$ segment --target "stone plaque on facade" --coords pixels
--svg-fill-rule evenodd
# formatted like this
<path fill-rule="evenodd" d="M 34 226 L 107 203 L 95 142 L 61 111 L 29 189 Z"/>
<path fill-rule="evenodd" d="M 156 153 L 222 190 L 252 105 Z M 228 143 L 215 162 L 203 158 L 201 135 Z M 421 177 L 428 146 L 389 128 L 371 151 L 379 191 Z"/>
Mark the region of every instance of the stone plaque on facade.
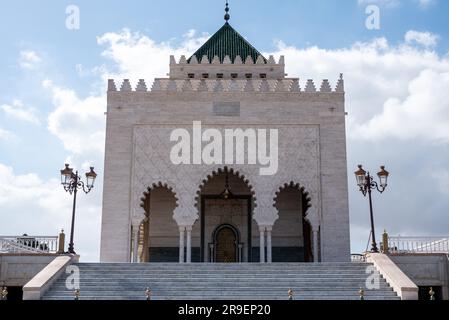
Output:
<path fill-rule="evenodd" d="M 214 102 L 213 105 L 213 115 L 216 116 L 237 117 L 241 116 L 240 115 L 240 102 Z"/>

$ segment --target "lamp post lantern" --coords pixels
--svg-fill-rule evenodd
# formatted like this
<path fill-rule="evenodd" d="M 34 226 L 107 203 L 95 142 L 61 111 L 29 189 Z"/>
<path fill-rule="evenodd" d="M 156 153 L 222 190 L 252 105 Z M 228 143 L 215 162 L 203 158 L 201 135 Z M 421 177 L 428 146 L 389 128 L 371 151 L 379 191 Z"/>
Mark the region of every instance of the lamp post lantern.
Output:
<path fill-rule="evenodd" d="M 70 241 L 68 251 L 68 253 L 72 254 L 76 254 L 74 248 L 74 229 L 75 219 L 76 205 L 77 193 L 78 189 L 83 190 L 87 194 L 93 189 L 95 181 L 97 175 L 94 170 L 94 167 L 90 167 L 90 171 L 86 173 L 86 183 L 83 182 L 77 170 L 74 174 L 72 167 L 70 169 L 69 164 L 65 164 L 65 168 L 60 171 L 61 175 L 61 183 L 65 191 L 70 193 L 72 195 L 73 193 L 73 202 L 72 215 L 71 228 Z"/>
<path fill-rule="evenodd" d="M 374 179 L 374 177 L 364 170 L 362 165 L 358 165 L 358 169 L 355 173 L 357 184 L 360 190 L 365 197 L 368 195 L 369 200 L 370 212 L 371 227 L 372 243 L 372 247 L 371 252 L 379 252 L 376 241 L 375 236 L 375 231 L 373 210 L 372 197 L 372 190 L 376 190 L 381 193 L 385 191 L 388 185 L 389 172 L 385 170 L 385 166 L 381 166 L 381 171 L 377 174 L 379 178 L 380 183 L 377 183 Z"/>

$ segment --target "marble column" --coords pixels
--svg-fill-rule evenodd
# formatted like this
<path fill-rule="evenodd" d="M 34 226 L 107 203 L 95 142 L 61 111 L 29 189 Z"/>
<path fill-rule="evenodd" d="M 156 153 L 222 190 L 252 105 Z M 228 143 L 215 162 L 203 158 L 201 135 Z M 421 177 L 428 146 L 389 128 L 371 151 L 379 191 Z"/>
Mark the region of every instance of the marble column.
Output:
<path fill-rule="evenodd" d="M 259 228 L 260 232 L 260 263 L 265 263 L 265 227 L 261 227 Z"/>
<path fill-rule="evenodd" d="M 319 245 L 318 236 L 318 232 L 317 230 L 313 230 L 313 262 L 318 263 L 319 261 Z"/>
<path fill-rule="evenodd" d="M 133 255 L 132 259 L 133 263 L 138 263 L 138 249 L 139 231 L 139 226 L 133 226 L 132 228 L 133 246 Z"/>
<path fill-rule="evenodd" d="M 267 239 L 267 263 L 272 263 L 272 227 L 267 227 L 266 233 Z"/>
<path fill-rule="evenodd" d="M 186 255 L 187 255 L 186 260 L 187 263 L 191 263 L 191 254 L 192 250 L 191 245 L 191 239 L 192 227 L 190 226 L 186 228 L 187 238 Z"/>
<path fill-rule="evenodd" d="M 214 261 L 215 259 L 214 244 L 209 244 L 209 262 L 212 263 L 216 261 Z"/>
<path fill-rule="evenodd" d="M 185 247 L 184 243 L 185 239 L 185 227 L 181 227 L 179 228 L 180 234 L 179 251 L 179 263 L 185 263 Z"/>
<path fill-rule="evenodd" d="M 243 256 L 243 244 L 238 244 L 238 261 L 236 262 L 242 263 L 244 261 Z"/>
<path fill-rule="evenodd" d="M 143 254 L 142 261 L 140 262 L 147 263 L 150 261 L 149 252 L 150 249 L 149 244 L 149 237 L 150 225 L 150 221 L 148 217 L 147 217 L 144 222 L 143 235 Z"/>

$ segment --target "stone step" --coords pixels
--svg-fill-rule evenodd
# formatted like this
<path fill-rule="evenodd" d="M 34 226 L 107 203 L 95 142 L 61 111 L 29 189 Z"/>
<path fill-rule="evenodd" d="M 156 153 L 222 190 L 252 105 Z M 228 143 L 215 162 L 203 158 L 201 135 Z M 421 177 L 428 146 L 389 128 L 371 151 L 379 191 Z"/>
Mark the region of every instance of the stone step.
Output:
<path fill-rule="evenodd" d="M 182 283 L 170 281 L 149 282 L 145 281 L 139 282 L 123 282 L 119 283 L 103 282 L 81 283 L 80 288 L 89 288 L 99 286 L 106 288 L 134 287 L 138 288 L 147 287 L 153 287 L 153 288 L 166 286 L 179 287 L 205 288 L 209 287 L 218 288 L 227 288 L 234 287 L 238 288 L 242 287 L 263 288 L 277 287 L 282 288 L 296 287 L 305 288 L 333 288 L 331 287 L 340 288 L 358 288 L 366 286 L 365 281 L 346 283 L 329 283 L 303 282 L 289 281 L 291 282 L 270 283 L 261 281 L 261 284 L 254 284 L 250 282 L 240 284 L 228 282 L 223 284 L 219 284 L 204 282 L 199 283 L 187 282 Z M 67 288 L 65 282 L 59 282 L 53 285 L 54 288 Z M 390 287 L 386 283 L 381 283 L 378 287 L 381 289 Z"/>
<path fill-rule="evenodd" d="M 290 266 L 280 267 L 272 265 L 248 265 L 218 266 L 204 266 L 200 264 L 195 265 L 183 264 L 185 265 L 177 264 L 172 265 L 162 266 L 141 266 L 137 267 L 127 266 L 107 266 L 103 267 L 99 266 L 92 266 L 76 265 L 80 268 L 91 270 L 161 270 L 188 270 L 195 271 L 222 270 L 281 270 L 327 270 L 363 270 L 372 265 L 354 266 L 341 267 L 337 266 L 293 266 L 295 265 Z"/>
<path fill-rule="evenodd" d="M 220 296 L 240 295 L 244 294 L 245 295 L 259 296 L 263 295 L 280 296 L 287 296 L 287 290 L 283 289 L 283 290 L 245 290 L 247 288 L 240 288 L 243 290 L 226 290 L 220 291 Z M 212 289 L 193 292 L 184 288 L 184 290 L 156 290 L 152 291 L 154 296 L 166 295 L 179 296 L 192 296 L 217 295 L 217 290 Z M 145 290 L 132 290 L 112 292 L 111 291 L 91 290 L 85 291 L 85 290 L 80 293 L 83 296 L 91 295 L 96 296 L 124 296 L 145 297 Z M 295 297 L 300 293 L 305 296 L 312 295 L 330 296 L 347 295 L 354 295 L 358 296 L 358 290 L 340 290 L 328 291 L 322 290 L 308 291 L 296 289 Z M 381 295 L 388 296 L 397 296 L 393 291 L 376 290 L 375 292 L 366 291 L 365 296 L 372 296 Z M 55 290 L 46 297 L 57 296 L 65 296 L 69 297 L 74 296 L 73 291 L 59 291 Z"/>
<path fill-rule="evenodd" d="M 161 294 L 154 294 L 151 296 L 151 300 L 158 300 L 162 298 L 170 300 L 200 300 L 209 298 L 215 300 L 258 300 L 262 299 L 277 300 L 288 300 L 288 295 L 284 292 L 280 293 L 262 294 L 255 295 L 251 293 L 221 293 L 192 295 L 188 293 L 183 295 L 176 295 L 171 292 Z M 304 300 L 327 299 L 338 300 L 343 297 L 344 300 L 349 299 L 360 300 L 358 293 L 350 293 L 346 292 L 341 294 L 329 295 L 325 295 L 318 293 L 311 293 L 294 295 L 294 300 Z M 80 300 L 94 300 L 98 299 L 109 300 L 117 298 L 129 300 L 146 300 L 145 294 L 128 295 L 124 294 L 116 294 L 118 295 L 107 294 L 101 295 L 97 294 L 85 293 L 80 296 Z M 377 298 L 388 299 L 399 299 L 399 297 L 392 295 L 387 295 L 381 292 L 380 293 L 371 295 L 366 295 L 365 300 L 372 300 Z M 47 296 L 46 299 L 55 299 L 74 300 L 74 295 L 54 294 L 56 295 Z"/>
<path fill-rule="evenodd" d="M 287 296 L 287 288 L 271 290 L 256 290 L 244 288 L 237 290 L 236 288 L 234 291 L 228 290 L 191 290 L 184 288 L 173 290 L 161 290 L 153 289 L 152 292 L 154 296 L 167 295 L 177 296 L 181 295 L 199 296 L 206 295 L 237 295 L 242 294 L 251 295 L 255 297 L 263 295 Z M 118 289 L 114 291 L 110 290 L 103 291 L 99 290 L 81 290 L 81 295 L 84 296 L 90 295 L 105 296 L 127 295 L 128 292 L 130 296 L 141 297 L 145 297 L 145 290 L 143 289 L 126 291 Z M 358 295 L 359 290 L 355 288 L 351 290 L 303 290 L 294 288 L 295 296 L 299 294 L 308 295 L 338 296 L 341 295 Z M 67 291 L 52 290 L 52 292 L 46 295 L 46 297 L 58 295 L 59 296 L 66 296 L 70 297 L 74 296 L 73 290 Z M 379 295 L 390 296 L 398 296 L 393 290 L 377 290 L 373 293 L 366 293 L 367 296 Z M 192 291 L 197 291 L 195 295 Z"/>
<path fill-rule="evenodd" d="M 365 279 L 369 276 L 375 275 L 381 277 L 380 273 L 368 274 L 364 273 L 354 274 L 328 274 L 312 273 L 308 274 L 282 273 L 252 273 L 248 274 L 224 273 L 213 273 L 199 274 L 179 273 L 175 274 L 157 273 L 142 274 L 130 273 L 132 274 L 108 273 L 101 274 L 99 273 L 81 272 L 80 275 L 81 279 L 96 279 L 100 278 L 115 279 L 140 279 L 144 278 L 149 279 L 156 279 L 160 278 L 171 279 L 182 279 L 186 278 L 193 279 L 239 279 L 237 280 L 246 279 L 259 279 L 262 277 L 268 279 L 293 279 L 291 278 L 306 279 Z"/>
<path fill-rule="evenodd" d="M 330 270 L 338 272 L 339 271 L 363 271 L 372 266 L 366 265 L 368 266 L 353 268 L 317 268 L 319 267 L 311 268 L 300 267 L 270 268 L 244 268 L 246 267 L 238 268 L 211 268 L 213 267 L 205 268 L 191 267 L 181 268 L 171 267 L 169 266 L 161 268 L 136 268 L 124 267 L 122 268 L 118 267 L 102 268 L 94 267 L 96 268 L 77 266 L 82 270 L 96 271 L 107 270 L 112 271 L 116 270 L 123 271 L 168 271 L 166 270 L 175 271 L 200 272 L 219 271 L 247 271 L 245 272 L 254 271 L 266 272 L 283 270 L 296 271 L 321 271 Z"/>
<path fill-rule="evenodd" d="M 193 293 L 189 291 L 178 292 L 174 291 L 162 291 L 153 293 L 152 297 L 163 296 L 181 297 L 188 296 L 192 297 L 211 296 L 221 296 L 236 297 L 240 296 L 259 297 L 263 296 L 280 297 L 289 297 L 285 291 L 263 292 L 258 293 L 254 292 L 229 291 L 217 293 L 217 291 L 211 291 Z M 89 296 L 108 297 L 112 297 L 116 296 L 127 297 L 145 298 L 145 292 L 140 291 L 138 292 L 127 292 L 107 293 L 99 291 L 91 291 L 80 294 L 83 297 Z M 326 292 L 315 291 L 293 295 L 296 297 L 305 297 L 320 296 L 325 297 L 332 296 L 334 297 L 342 295 L 347 296 L 354 296 L 359 297 L 358 291 L 343 291 L 330 293 Z M 396 295 L 391 292 L 376 292 L 372 294 L 368 293 L 365 294 L 366 297 L 376 296 L 395 297 Z M 55 292 L 46 297 L 68 297 L 66 298 L 74 297 L 74 293 Z"/>
<path fill-rule="evenodd" d="M 151 300 L 179 300 L 177 301 L 186 300 L 231 300 L 229 301 L 238 300 L 288 300 L 288 296 L 284 294 L 282 295 L 226 295 L 205 295 L 193 296 L 189 295 L 179 296 L 173 296 L 171 293 L 166 295 L 156 295 L 151 297 Z M 319 295 L 299 295 L 294 297 L 294 300 L 302 301 L 311 300 L 360 300 L 359 295 L 347 294 L 329 296 Z M 129 296 L 119 295 L 115 296 L 109 295 L 102 296 L 94 295 L 82 295 L 79 300 L 146 300 L 145 295 L 135 296 Z M 386 296 L 382 294 L 365 297 L 365 300 L 400 300 L 400 298 L 396 296 Z M 73 294 L 72 296 L 52 296 L 45 299 L 49 300 L 74 300 Z"/>
<path fill-rule="evenodd" d="M 321 283 L 306 281 L 303 282 L 293 281 L 278 282 L 268 283 L 264 281 L 254 282 L 244 282 L 240 283 L 230 282 L 223 283 L 217 282 L 209 282 L 203 281 L 198 283 L 196 282 L 181 282 L 169 281 L 147 282 L 129 282 L 125 281 L 121 282 L 114 282 L 98 281 L 89 283 L 83 282 L 79 283 L 81 288 L 86 289 L 98 287 L 107 289 L 124 287 L 129 288 L 143 288 L 150 287 L 154 288 L 167 287 L 178 287 L 201 288 L 240 288 L 244 287 L 257 289 L 260 288 L 288 288 L 292 287 L 305 288 L 355 288 L 353 287 L 359 288 L 361 286 L 365 287 L 365 281 L 355 282 L 345 282 Z M 53 288 L 66 288 L 66 282 L 59 282 L 53 285 Z M 379 282 L 379 289 L 391 288 L 386 282 Z"/>
<path fill-rule="evenodd" d="M 177 266 L 183 268 L 187 266 L 210 267 L 235 267 L 239 268 L 243 266 L 266 267 L 277 267 L 283 268 L 291 266 L 318 267 L 357 267 L 371 265 L 370 263 L 362 262 L 331 262 L 309 263 L 297 262 L 287 263 L 258 263 L 253 263 L 77 263 L 76 265 L 80 266 L 99 267 L 105 267 L 116 266 L 121 267 L 125 266 L 132 267 L 143 267 L 141 268 L 151 267 L 149 268 L 156 267 Z"/>
<path fill-rule="evenodd" d="M 245 277 L 239 278 L 221 278 L 219 277 L 209 278 L 169 277 L 164 277 L 159 277 L 123 278 L 106 278 L 92 277 L 94 278 L 81 277 L 81 283 L 104 282 L 120 283 L 159 282 L 168 282 L 166 281 L 185 283 L 210 283 L 208 282 L 239 283 L 243 282 L 250 283 L 262 282 L 269 283 L 284 283 L 288 282 L 309 283 L 330 283 L 334 284 L 345 283 L 351 283 L 366 282 L 367 277 L 337 278 L 328 278 L 290 277 L 275 278 L 277 277 L 264 278 L 261 282 L 261 279 L 256 277 L 250 278 Z M 60 281 L 64 283 L 67 278 L 61 278 Z M 383 281 L 382 277 L 379 281 Z"/>
<path fill-rule="evenodd" d="M 118 286 L 124 287 L 125 286 L 137 286 L 141 287 L 170 285 L 174 286 L 215 287 L 219 286 L 224 287 L 234 286 L 238 287 L 244 285 L 256 287 L 271 287 L 275 286 L 284 287 L 294 286 L 305 287 L 355 287 L 365 286 L 366 282 L 366 279 L 355 281 L 344 281 L 320 282 L 307 280 L 301 281 L 290 280 L 282 281 L 266 281 L 262 280 L 246 281 L 214 281 L 210 282 L 206 281 L 191 281 L 187 280 L 183 281 L 174 281 L 170 279 L 164 280 L 156 280 L 150 281 L 143 279 L 144 280 L 132 281 L 125 280 L 119 281 L 106 281 L 108 280 L 84 281 L 80 282 L 80 286 L 88 287 L 95 286 L 103 286 L 108 287 L 113 286 L 117 287 Z M 59 281 L 54 284 L 54 287 L 61 286 L 66 287 L 66 281 Z M 387 282 L 380 281 L 380 287 L 388 287 Z"/>
<path fill-rule="evenodd" d="M 131 269 L 127 270 L 111 269 L 94 269 L 96 270 L 81 268 L 79 270 L 83 272 L 96 273 L 108 273 L 115 274 L 113 273 L 138 274 L 165 273 L 176 273 L 199 274 L 219 273 L 228 274 L 236 273 L 237 274 L 276 274 L 280 273 L 287 274 L 354 274 L 366 274 L 367 271 L 372 272 L 374 269 L 366 269 L 344 270 L 325 269 L 319 270 L 307 270 L 301 269 L 293 270 L 289 269 L 263 270 L 194 270 L 174 270 L 170 269 L 152 270 L 137 270 Z"/>
<path fill-rule="evenodd" d="M 166 264 L 76 264 L 80 269 L 81 277 L 80 281 L 81 295 L 81 300 L 145 300 L 145 289 L 150 286 L 153 300 L 288 300 L 287 291 L 291 287 L 295 293 L 295 298 L 299 300 L 359 300 L 359 288 L 364 286 L 369 275 L 366 271 L 370 264 L 362 263 L 306 264 L 298 263 L 270 264 Z M 73 290 L 67 290 L 65 282 L 69 275 L 64 274 L 54 283 L 43 299 L 56 300 L 74 300 Z M 377 271 L 373 273 L 381 278 L 379 290 L 366 290 L 366 300 L 399 300 L 398 296 Z"/>
<path fill-rule="evenodd" d="M 205 296 L 192 298 L 188 296 L 174 298 L 170 296 L 161 296 L 150 299 L 153 301 L 200 301 L 204 300 L 211 301 L 277 301 L 283 301 L 288 300 L 287 298 L 275 297 L 260 297 L 256 298 L 247 296 L 235 297 L 227 297 Z M 361 298 L 352 296 L 340 296 L 336 297 L 299 297 L 293 300 L 302 301 L 319 301 L 323 300 L 334 301 L 357 301 Z M 147 299 L 143 298 L 110 297 L 105 297 L 85 296 L 79 300 L 94 301 L 139 301 L 143 301 Z M 375 297 L 371 297 L 364 299 L 368 301 L 389 301 L 387 300 L 395 301 L 402 300 L 398 297 L 392 297 L 390 298 L 382 296 Z M 73 298 L 53 297 L 45 300 L 52 300 L 56 301 L 67 300 L 74 300 Z"/>
<path fill-rule="evenodd" d="M 188 271 L 203 271 L 218 270 L 222 271 L 227 270 L 233 271 L 236 270 L 241 271 L 248 270 L 252 271 L 257 270 L 265 271 L 263 270 L 279 270 L 279 267 L 267 266 L 246 266 L 242 265 L 241 267 L 236 266 L 228 267 L 224 266 L 220 267 L 195 265 L 181 265 L 177 264 L 179 265 L 175 265 L 156 267 L 149 267 L 115 266 L 107 267 L 77 266 L 81 269 L 92 270 L 139 270 L 144 271 L 148 270 L 159 271 L 165 270 Z M 282 269 L 287 270 L 317 270 L 321 271 L 326 270 L 345 270 L 349 271 L 354 270 L 364 270 L 372 265 L 366 265 L 362 266 L 336 267 L 301 266 L 286 266 Z"/>
<path fill-rule="evenodd" d="M 188 295 L 182 296 L 175 296 L 168 294 L 169 295 L 164 295 L 152 297 L 151 300 L 155 301 L 166 300 L 182 301 L 187 300 L 197 301 L 204 300 L 226 300 L 230 301 L 241 300 L 255 301 L 264 300 L 289 300 L 285 294 L 277 296 L 247 295 L 239 295 L 241 296 L 231 295 L 227 296 L 223 295 L 218 296 L 214 295 L 192 296 Z M 311 296 L 298 296 L 293 299 L 299 301 L 316 300 L 360 300 L 359 295 L 350 295 L 328 296 L 317 295 Z M 130 300 L 135 301 L 142 300 L 140 301 L 146 300 L 146 296 L 103 296 L 89 295 L 80 297 L 80 300 Z M 364 298 L 364 300 L 400 300 L 400 298 L 393 296 L 378 295 L 376 296 L 369 296 Z M 46 298 L 46 300 L 75 300 L 73 296 L 69 297 L 54 296 Z"/>
<path fill-rule="evenodd" d="M 235 279 L 216 278 L 212 279 L 191 279 L 187 278 L 179 279 L 159 277 L 161 278 L 144 278 L 128 279 L 124 278 L 120 279 L 103 279 L 99 278 L 85 279 L 80 280 L 81 285 L 104 284 L 129 285 L 134 283 L 138 284 L 145 283 L 162 283 L 160 284 L 169 283 L 178 283 L 183 285 L 190 284 L 196 284 L 200 285 L 209 284 L 221 284 L 225 285 L 230 284 L 235 285 L 247 283 L 254 284 L 262 284 L 266 283 L 271 285 L 276 284 L 282 285 L 288 283 L 295 283 L 299 285 L 316 284 L 317 286 L 324 285 L 353 285 L 359 283 L 365 283 L 367 278 L 347 279 L 318 279 L 304 278 L 300 279 L 296 278 L 287 278 L 277 279 L 275 278 L 262 280 L 258 278 L 250 279 L 238 279 L 239 281 Z M 62 283 L 60 284 L 65 284 L 66 279 L 59 279 L 55 284 Z M 383 279 L 380 279 L 380 284 L 385 283 Z"/>
<path fill-rule="evenodd" d="M 95 270 L 79 269 L 80 272 L 92 274 L 132 274 L 138 275 L 147 274 L 182 274 L 197 275 L 220 274 L 251 275 L 251 274 L 266 275 L 275 274 L 302 275 L 300 274 L 308 275 L 315 274 L 324 275 L 328 274 L 337 275 L 362 275 L 367 274 L 367 271 L 371 273 L 378 273 L 378 272 L 370 269 L 356 270 L 289 270 L 205 270 L 207 271 L 200 270 L 194 271 L 196 270 L 122 270 L 124 271 L 116 270 Z"/>
<path fill-rule="evenodd" d="M 244 267 L 251 268 L 269 268 L 271 267 L 276 268 L 280 267 L 283 268 L 293 267 L 314 268 L 358 268 L 370 265 L 372 263 L 300 263 L 231 263 L 228 264 L 224 263 L 220 264 L 216 263 L 138 263 L 116 264 L 103 264 L 75 263 L 79 266 L 94 267 L 107 267 L 105 268 L 114 267 L 149 268 L 171 267 L 186 268 L 184 267 L 207 268 L 240 268 Z"/>
<path fill-rule="evenodd" d="M 287 269 L 267 270 L 221 270 L 174 270 L 170 269 L 152 270 L 124 270 L 114 269 L 92 270 L 81 268 L 79 270 L 82 272 L 86 272 L 98 274 L 103 274 L 107 273 L 112 274 L 124 274 L 144 274 L 161 273 L 182 274 L 215 274 L 213 273 L 222 274 L 280 274 L 278 273 L 287 274 L 358 274 L 366 274 L 368 270 L 368 272 L 378 272 L 373 269 L 340 270 L 327 269 L 319 270 L 300 270 L 302 269 L 294 270 Z"/>
<path fill-rule="evenodd" d="M 92 278 L 123 278 L 125 277 L 130 279 L 143 278 L 158 278 L 162 276 L 165 278 L 184 278 L 188 277 L 194 279 L 233 278 L 231 279 L 264 278 L 274 278 L 278 279 L 287 278 L 287 279 L 294 278 L 330 279 L 340 279 L 363 278 L 367 278 L 368 276 L 375 275 L 380 276 L 380 273 L 346 273 L 348 274 L 339 273 L 281 273 L 283 272 L 275 273 L 229 273 L 216 272 L 212 273 L 164 273 L 160 272 L 144 273 L 110 273 L 106 272 L 102 273 L 93 273 L 85 271 L 80 271 L 80 276 L 85 279 Z"/>

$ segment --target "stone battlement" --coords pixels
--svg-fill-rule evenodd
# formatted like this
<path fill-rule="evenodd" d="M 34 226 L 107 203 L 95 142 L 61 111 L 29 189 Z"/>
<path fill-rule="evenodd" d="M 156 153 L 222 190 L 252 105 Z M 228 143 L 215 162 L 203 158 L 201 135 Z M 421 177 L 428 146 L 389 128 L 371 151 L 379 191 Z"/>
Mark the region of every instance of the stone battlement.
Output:
<path fill-rule="evenodd" d="M 277 63 L 273 55 L 270 55 L 267 61 L 260 55 L 255 62 L 251 56 L 241 58 L 239 54 L 232 62 L 229 56 L 225 56 L 222 64 L 220 59 L 217 55 L 211 62 L 205 54 L 199 62 L 198 59 L 194 54 L 190 60 L 190 62 L 187 60 L 185 55 L 182 55 L 178 63 L 173 55 L 170 58 L 170 65 L 187 65 L 208 64 L 212 64 L 217 65 L 221 64 L 229 65 L 233 64 L 236 65 L 246 64 L 244 65 L 267 65 L 265 64 L 272 65 L 280 65 L 285 66 L 285 60 L 284 56 L 280 56 L 280 57 Z"/>
<path fill-rule="evenodd" d="M 200 79 L 204 78 L 227 79 L 243 79 L 247 78 L 272 79 L 281 79 L 285 78 L 285 59 L 283 55 L 277 60 L 271 55 L 267 60 L 260 54 L 256 60 L 252 56 L 242 57 L 238 54 L 233 61 L 228 55 L 221 60 L 217 55 L 211 60 L 205 55 L 200 58 L 194 55 L 188 60 L 183 54 L 178 63 L 173 55 L 170 58 L 170 79 Z"/>
<path fill-rule="evenodd" d="M 114 80 L 109 80 L 108 85 L 108 92 L 180 92 L 210 92 L 214 93 L 221 92 L 229 92 L 278 93 L 282 92 L 287 93 L 304 93 L 308 94 L 317 93 L 344 93 L 344 82 L 342 74 L 334 89 L 326 78 L 318 89 L 313 80 L 309 79 L 302 85 L 298 78 L 282 79 L 228 79 L 188 79 L 178 80 L 174 79 L 160 78 L 155 79 L 151 87 L 148 87 L 144 79 L 140 79 L 134 90 L 129 79 L 125 79 L 118 90 Z"/>

